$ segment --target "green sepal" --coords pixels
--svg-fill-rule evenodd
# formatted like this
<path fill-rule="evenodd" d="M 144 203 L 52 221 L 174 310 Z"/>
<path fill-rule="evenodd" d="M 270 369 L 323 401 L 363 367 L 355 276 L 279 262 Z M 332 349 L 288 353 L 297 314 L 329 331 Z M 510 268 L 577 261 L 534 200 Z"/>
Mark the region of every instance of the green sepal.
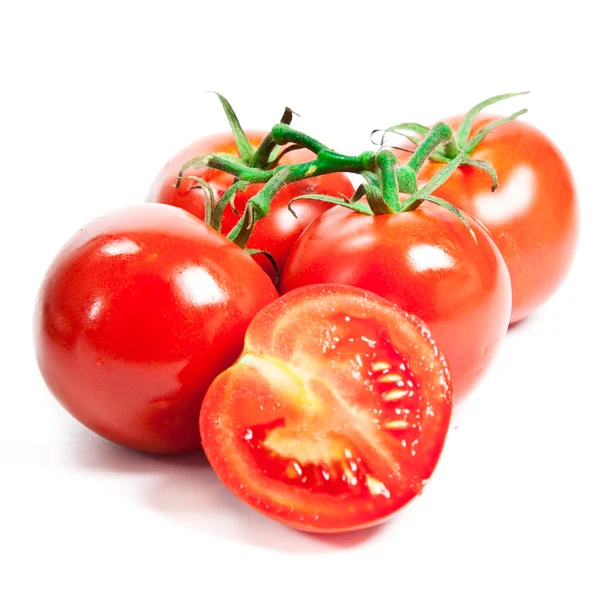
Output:
<path fill-rule="evenodd" d="M 248 255 L 252 256 L 256 254 L 262 254 L 267 258 L 274 268 L 275 272 L 275 276 L 274 285 L 277 286 L 280 280 L 280 272 L 277 264 L 273 256 L 268 252 L 263 250 L 255 249 L 251 249 L 245 248 L 244 250 Z"/>
<path fill-rule="evenodd" d="M 352 203 L 346 200 L 333 196 L 317 194 L 306 194 L 293 198 L 288 204 L 288 209 L 296 219 L 297 215 L 291 206 L 295 201 L 302 199 L 316 200 L 345 207 L 362 214 L 372 216 L 373 212 L 368 205 L 361 203 Z"/>
<path fill-rule="evenodd" d="M 474 167 L 484 171 L 489 175 L 492 180 L 492 184 L 491 189 L 492 192 L 496 190 L 498 186 L 498 179 L 497 174 L 495 170 L 491 164 L 487 161 L 469 158 L 470 157 L 466 157 L 462 164 Z"/>
<path fill-rule="evenodd" d="M 446 163 L 450 162 L 452 159 L 446 156 L 440 152 L 436 151 L 429 155 L 428 159 L 433 162 L 437 162 Z"/>
<path fill-rule="evenodd" d="M 364 191 L 364 195 L 366 196 L 369 207 L 374 215 L 391 214 L 395 214 L 396 208 L 399 204 L 397 193 L 396 194 L 396 201 L 393 206 L 388 202 L 385 199 L 380 187 L 368 184 L 362 184 Z"/>
<path fill-rule="evenodd" d="M 254 154 L 254 150 L 241 126 L 236 114 L 227 99 L 217 92 L 211 92 L 216 94 L 221 103 L 221 104 L 226 115 L 234 137 L 235 142 L 242 160 L 247 163 L 251 160 Z"/>
<path fill-rule="evenodd" d="M 463 225 L 466 227 L 474 240 L 476 244 L 479 243 L 476 236 L 464 213 L 454 205 L 441 198 L 431 195 L 428 196 L 423 199 L 430 202 L 431 202 L 449 211 L 458 217 Z"/>
<path fill-rule="evenodd" d="M 510 98 L 530 93 L 528 92 L 519 92 L 499 95 L 486 99 L 473 107 L 466 113 L 457 131 L 456 136 L 457 142 L 461 148 L 466 149 L 474 120 L 482 110 L 491 105 L 504 100 Z"/>
<path fill-rule="evenodd" d="M 381 185 L 381 181 L 378 175 L 369 171 L 361 171 L 360 174 L 369 184 L 379 187 Z"/>
<path fill-rule="evenodd" d="M 243 215 L 235 226 L 226 237 L 241 248 L 245 248 L 252 233 L 256 221 L 266 216 L 269 212 L 271 202 L 279 190 L 285 185 L 290 174 L 290 167 L 286 166 L 275 172 L 265 185 L 253 196 L 248 199 Z"/>
<path fill-rule="evenodd" d="M 458 156 L 437 172 L 431 179 L 431 180 L 415 193 L 401 203 L 400 207 L 398 212 L 402 212 L 416 208 L 426 197 L 430 195 L 448 179 L 461 164 L 464 160 L 465 156 L 462 150 Z"/>
<path fill-rule="evenodd" d="M 408 134 L 407 133 L 398 131 L 399 132 L 393 132 L 399 135 L 400 135 L 408 140 L 417 147 L 418 147 L 421 142 L 423 141 L 422 139 L 418 139 L 415 137 Z M 412 150 L 402 148 L 398 148 L 395 146 L 391 146 L 396 149 L 403 150 L 411 152 L 415 152 Z"/>
<path fill-rule="evenodd" d="M 208 182 L 201 178 L 196 176 L 186 176 L 186 179 L 190 179 L 196 182 L 197 185 L 191 186 L 190 189 L 194 189 L 201 188 L 205 197 L 205 215 L 204 219 L 207 224 L 211 226 L 212 220 L 212 213 L 215 206 L 215 198 L 213 189 Z"/>
<path fill-rule="evenodd" d="M 241 248 L 244 249 L 248 241 L 254 226 L 255 221 L 254 212 L 252 204 L 248 202 L 244 211 L 244 213 L 240 219 L 226 237 Z"/>
<path fill-rule="evenodd" d="M 271 169 L 275 168 L 279 163 L 283 156 L 291 152 L 304 149 L 304 147 L 298 144 L 292 144 L 281 149 L 280 145 L 276 147 L 270 157 L 266 168 Z"/>
<path fill-rule="evenodd" d="M 208 154 L 194 157 L 185 162 L 181 167 L 176 181 L 175 188 L 179 187 L 183 178 L 183 173 L 189 168 L 199 169 L 199 168 L 207 166 L 207 162 L 212 155 Z"/>
<path fill-rule="evenodd" d="M 225 191 L 223 195 L 214 207 L 211 226 L 215 229 L 220 232 L 221 230 L 222 216 L 226 206 L 230 204 L 234 210 L 234 213 L 237 214 L 234 204 L 236 195 L 238 191 L 243 191 L 248 188 L 251 184 L 245 181 L 238 181 L 233 184 Z"/>
<path fill-rule="evenodd" d="M 418 123 L 409 122 L 405 122 L 388 128 L 384 131 L 387 131 L 397 133 L 401 133 L 401 130 L 411 131 L 425 137 L 430 133 L 430 128 L 427 127 Z"/>
<path fill-rule="evenodd" d="M 365 196 L 369 206 L 373 214 L 394 214 L 395 212 L 384 199 L 380 186 L 367 183 L 364 183 L 359 185 L 352 197 L 347 201 L 351 204 L 353 204 Z"/>
<path fill-rule="evenodd" d="M 365 187 L 371 185 L 371 187 L 376 187 L 376 189 L 379 189 L 379 186 L 373 186 L 368 183 L 363 183 L 358 186 L 355 191 L 353 195 L 347 201 L 352 204 L 358 201 L 365 196 L 366 192 L 365 191 Z"/>
<path fill-rule="evenodd" d="M 185 171 L 190 168 L 199 169 L 203 167 L 206 167 L 223 170 L 220 166 L 229 164 L 245 166 L 244 161 L 238 157 L 230 154 L 218 152 L 194 157 L 185 162 L 180 169 L 175 187 L 179 187 Z"/>
<path fill-rule="evenodd" d="M 487 125 L 477 132 L 470 141 L 469 140 L 464 149 L 467 154 L 472 153 L 482 140 L 495 128 L 515 120 L 522 115 L 528 112 L 527 108 L 518 111 L 507 117 L 499 119 Z"/>

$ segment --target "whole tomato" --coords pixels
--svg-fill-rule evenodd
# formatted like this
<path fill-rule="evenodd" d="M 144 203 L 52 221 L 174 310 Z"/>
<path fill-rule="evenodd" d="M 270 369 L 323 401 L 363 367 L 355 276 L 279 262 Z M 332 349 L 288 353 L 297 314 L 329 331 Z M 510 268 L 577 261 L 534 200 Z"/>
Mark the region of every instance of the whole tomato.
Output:
<path fill-rule="evenodd" d="M 283 293 L 307 284 L 320 283 L 337 283 L 360 287 L 376 293 L 426 322 L 435 340 L 447 359 L 453 379 L 456 400 L 464 397 L 473 387 L 489 366 L 506 332 L 509 320 L 511 299 L 510 280 L 506 266 L 497 248 L 484 228 L 477 221 L 468 218 L 475 238 L 456 215 L 436 205 L 422 204 L 415 210 L 396 214 L 369 216 L 355 213 L 343 207 L 334 207 L 314 221 L 299 238 L 284 269 L 281 288 Z"/>
<path fill-rule="evenodd" d="M 343 172 L 320 176 L 286 185 L 273 199 L 268 215 L 256 223 L 247 247 L 267 251 L 272 255 L 281 271 L 295 241 L 308 224 L 330 207 L 327 203 L 309 200 L 299 200 L 293 204 L 297 219 L 288 209 L 288 203 L 295 197 L 306 194 L 322 194 L 345 198 L 350 198 L 355 191 L 352 184 Z M 205 215 L 205 195 L 193 179 L 183 179 L 180 187 L 176 188 L 175 184 L 182 165 L 193 157 L 219 152 L 239 155 L 232 133 L 220 133 L 200 139 L 186 147 L 169 160 L 157 176 L 147 196 L 147 202 L 156 202 L 180 207 L 203 220 Z M 184 174 L 203 178 L 213 188 L 215 199 L 219 199 L 234 180 L 233 175 L 205 167 L 198 169 L 187 169 Z M 245 207 L 247 200 L 261 190 L 262 184 L 255 184 L 236 194 L 235 205 L 238 215 L 228 206 L 224 212 L 221 232 L 227 235 L 238 221 Z M 285 164 L 311 161 L 315 157 L 309 150 L 299 150 L 285 155 L 280 163 Z M 276 274 L 273 265 L 262 254 L 252 256 L 274 281 Z M 252 146 L 257 147 L 266 134 L 265 132 L 250 132 L 246 134 Z"/>
<path fill-rule="evenodd" d="M 574 257 L 578 235 L 578 207 L 573 178 L 564 157 L 550 139 L 533 126 L 521 121 L 513 121 L 495 128 L 483 138 L 471 154 L 472 159 L 488 161 L 497 171 L 499 186 L 491 193 L 489 174 L 472 166 L 462 166 L 437 190 L 436 194 L 481 221 L 487 228 L 505 260 L 510 274 L 512 287 L 512 305 L 511 322 L 516 322 L 528 316 L 555 292 L 567 275 Z M 480 114 L 474 121 L 471 138 L 487 125 L 501 117 Z M 419 173 L 428 181 L 444 164 L 428 161 Z M 456 131 L 464 117 L 458 116 L 443 120 Z M 407 153 L 401 152 L 397 155 L 403 161 L 407 161 Z"/>
<path fill-rule="evenodd" d="M 252 317 L 278 295 L 270 279 L 245 252 L 190 214 L 176 207 L 146 204 L 115 211 L 88 224 L 73 236 L 51 264 L 40 290 L 35 317 L 35 339 L 38 364 L 50 391 L 73 416 L 95 432 L 119 444 L 139 450 L 166 453 L 191 451 L 200 447 L 198 420 L 201 400 L 212 380 L 235 360 L 243 346 L 244 333 Z"/>

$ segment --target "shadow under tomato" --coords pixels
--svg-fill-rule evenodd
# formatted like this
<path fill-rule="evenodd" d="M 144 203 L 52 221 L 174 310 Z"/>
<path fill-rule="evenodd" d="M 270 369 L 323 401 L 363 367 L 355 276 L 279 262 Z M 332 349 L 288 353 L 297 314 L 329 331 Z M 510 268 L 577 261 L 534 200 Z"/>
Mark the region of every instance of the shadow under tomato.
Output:
<path fill-rule="evenodd" d="M 541 317 L 540 312 L 536 312 L 516 322 L 509 325 L 508 331 L 508 335 L 512 335 L 517 332 L 521 332 L 536 324 Z"/>
<path fill-rule="evenodd" d="M 183 526 L 217 537 L 243 544 L 296 554 L 310 554 L 340 550 L 365 543 L 383 529 L 383 525 L 344 534 L 314 534 L 298 531 L 276 522 L 255 511 L 232 494 L 220 481 L 210 466 L 203 452 L 177 456 L 147 454 L 122 448 L 91 433 L 74 423 L 78 430 L 73 432 L 69 452 L 69 459 L 75 467 L 88 471 L 99 471 L 120 474 L 134 474 L 147 475 L 140 488 L 140 502 L 151 509 Z"/>

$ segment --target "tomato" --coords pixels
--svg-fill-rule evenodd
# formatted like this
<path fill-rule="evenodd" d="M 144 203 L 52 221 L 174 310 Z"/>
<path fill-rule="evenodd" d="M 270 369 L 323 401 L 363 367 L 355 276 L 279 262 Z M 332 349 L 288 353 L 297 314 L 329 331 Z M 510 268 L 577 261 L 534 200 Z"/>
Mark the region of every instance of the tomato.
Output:
<path fill-rule="evenodd" d="M 372 291 L 423 319 L 429 327 L 437 343 L 446 356 L 453 379 L 456 399 L 461 399 L 470 391 L 491 363 L 507 330 L 511 302 L 510 282 L 506 266 L 498 250 L 482 226 L 470 218 L 470 224 L 477 240 L 454 214 L 436 205 L 425 203 L 415 210 L 398 214 L 370 216 L 359 214 L 342 207 L 335 207 L 323 214 L 311 224 L 297 241 L 284 270 L 281 287 L 283 293 L 304 285 L 327 282 L 351 285 Z"/>
<path fill-rule="evenodd" d="M 420 492 L 438 461 L 449 423 L 452 403 L 451 384 L 446 364 L 424 323 L 376 295 L 356 288 L 336 285 L 318 285 L 301 288 L 283 296 L 258 313 L 247 330 L 243 354 L 236 364 L 220 375 L 209 388 L 201 410 L 200 427 L 204 450 L 216 473 L 230 490 L 258 511 L 295 528 L 318 532 L 350 531 L 384 521 Z"/>
<path fill-rule="evenodd" d="M 301 200 L 294 203 L 294 208 L 297 218 L 288 210 L 288 202 L 298 196 L 308 194 L 322 194 L 348 198 L 355 192 L 349 179 L 342 172 L 316 177 L 286 185 L 273 199 L 268 215 L 256 223 L 247 247 L 267 251 L 272 255 L 281 271 L 296 239 L 309 223 L 331 206 L 327 203 L 310 200 Z M 215 152 L 222 152 L 239 155 L 231 133 L 223 133 L 200 139 L 182 150 L 167 163 L 157 176 L 147 196 L 147 202 L 157 202 L 180 207 L 203 220 L 205 196 L 202 190 L 194 187 L 197 183 L 191 179 L 183 180 L 180 188 L 174 188 L 181 166 L 191 158 Z M 236 195 L 235 204 L 238 215 L 228 206 L 223 215 L 222 231 L 225 235 L 231 231 L 243 212 L 247 200 L 259 191 L 263 185 L 254 184 Z M 215 199 L 219 199 L 234 180 L 232 175 L 206 168 L 186 170 L 185 174 L 198 176 L 209 182 L 215 193 Z M 315 155 L 306 150 L 289 153 L 283 157 L 282 163 L 305 162 L 313 159 Z M 262 255 L 258 254 L 253 257 L 273 280 L 276 274 L 272 264 Z M 252 132 L 247 135 L 252 145 L 257 147 L 266 133 Z"/>
<path fill-rule="evenodd" d="M 41 287 L 35 317 L 35 336 L 38 364 L 50 390 L 73 416 L 98 434 L 121 445 L 140 450 L 167 453 L 190 451 L 201 447 L 197 423 L 201 400 L 212 379 L 235 360 L 242 348 L 245 329 L 253 316 L 278 295 L 271 281 L 245 252 L 184 210 L 168 206 L 140 205 L 111 213 L 86 225 L 68 242 L 51 265 Z"/>
<path fill-rule="evenodd" d="M 511 323 L 526 317 L 545 302 L 556 290 L 567 276 L 574 257 L 578 235 L 578 207 L 573 179 L 566 161 L 554 144 L 541 132 L 531 125 L 521 121 L 513 121 L 493 129 L 475 149 L 471 156 L 475 159 L 488 161 L 497 171 L 499 185 L 495 193 L 490 191 L 490 176 L 473 166 L 462 166 L 435 193 L 478 219 L 486 226 L 507 264 L 512 284 L 512 306 Z M 476 134 L 481 128 L 500 117 L 480 115 L 475 121 L 472 133 Z M 430 179 L 443 164 L 428 162 L 421 171 L 424 180 Z M 444 120 L 455 130 L 459 127 L 462 116 Z M 406 161 L 406 153 L 402 153 L 401 159 Z"/>

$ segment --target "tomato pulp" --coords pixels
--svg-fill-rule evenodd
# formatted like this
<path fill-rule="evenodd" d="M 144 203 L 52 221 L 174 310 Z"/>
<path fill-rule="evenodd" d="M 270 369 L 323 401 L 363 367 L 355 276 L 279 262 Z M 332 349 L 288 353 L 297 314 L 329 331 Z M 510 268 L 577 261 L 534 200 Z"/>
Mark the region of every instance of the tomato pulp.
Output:
<path fill-rule="evenodd" d="M 197 424 L 201 400 L 212 379 L 235 360 L 241 350 L 246 327 L 256 312 L 278 296 L 269 278 L 242 250 L 187 212 L 170 206 L 142 205 L 116 211 L 89 223 L 68 242 L 49 268 L 40 291 L 35 318 L 36 349 L 39 366 L 50 390 L 72 415 L 95 432 L 119 444 L 139 450 L 172 453 L 199 449 L 200 441 Z"/>
<path fill-rule="evenodd" d="M 328 282 L 356 286 L 376 293 L 425 321 L 446 358 L 452 375 L 456 400 L 461 399 L 471 390 L 489 366 L 506 332 L 509 320 L 511 296 L 508 270 L 498 250 L 482 226 L 470 218 L 470 223 L 476 239 L 454 214 L 438 206 L 425 203 L 415 210 L 398 214 L 370 216 L 355 213 L 343 207 L 334 207 L 315 220 L 298 239 L 284 270 L 281 285 L 283 294 L 304 285 Z"/>
<path fill-rule="evenodd" d="M 360 289 L 336 285 L 314 285 L 290 292 L 259 312 L 247 330 L 243 354 L 235 364 L 216 379 L 209 389 L 201 409 L 200 426 L 204 450 L 216 473 L 230 490 L 258 511 L 295 528 L 319 532 L 349 531 L 384 521 L 421 491 L 438 461 L 448 427 L 452 403 L 451 382 L 446 364 L 424 323 L 376 295 Z"/>
<path fill-rule="evenodd" d="M 247 247 L 269 252 L 275 260 L 281 273 L 294 243 L 307 225 L 331 206 L 323 202 L 311 200 L 300 200 L 294 203 L 295 217 L 288 209 L 289 202 L 300 195 L 311 194 L 323 194 L 343 198 L 350 198 L 354 192 L 351 182 L 342 172 L 315 177 L 286 185 L 273 199 L 268 215 L 256 223 Z M 184 209 L 201 219 L 205 216 L 205 197 L 202 189 L 197 188 L 194 180 L 184 179 L 178 189 L 175 185 L 181 166 L 191 158 L 215 152 L 223 152 L 239 156 L 232 134 L 222 133 L 203 138 L 189 145 L 169 160 L 157 176 L 147 196 L 147 201 L 173 205 Z M 235 205 L 238 215 L 228 206 L 223 213 L 222 234 L 228 234 L 238 221 L 248 200 L 260 190 L 263 185 L 255 184 L 236 194 Z M 234 177 L 221 171 L 205 168 L 186 170 L 185 174 L 201 177 L 212 186 L 217 201 L 234 181 Z M 307 150 L 293 151 L 283 157 L 282 164 L 305 162 L 314 159 L 314 154 Z M 262 254 L 252 256 L 273 280 L 276 274 L 272 264 Z M 248 137 L 252 146 L 257 147 L 267 133 L 261 132 L 249 132 Z"/>
<path fill-rule="evenodd" d="M 512 284 L 512 306 L 511 323 L 526 317 L 545 302 L 556 290 L 567 276 L 574 257 L 578 236 L 578 206 L 573 179 L 566 161 L 556 146 L 541 132 L 530 124 L 519 120 L 504 124 L 492 130 L 473 151 L 472 158 L 489 162 L 497 172 L 499 184 L 495 192 L 490 191 L 491 181 L 488 173 L 471 166 L 462 166 L 434 193 L 480 220 L 487 228 L 507 264 Z M 444 165 L 428 161 L 420 172 L 424 180 L 428 180 Z M 475 119 L 472 135 L 500 117 L 481 115 Z M 456 131 L 463 117 L 453 117 L 445 121 Z M 400 160 L 406 161 L 407 153 L 399 153 Z"/>

